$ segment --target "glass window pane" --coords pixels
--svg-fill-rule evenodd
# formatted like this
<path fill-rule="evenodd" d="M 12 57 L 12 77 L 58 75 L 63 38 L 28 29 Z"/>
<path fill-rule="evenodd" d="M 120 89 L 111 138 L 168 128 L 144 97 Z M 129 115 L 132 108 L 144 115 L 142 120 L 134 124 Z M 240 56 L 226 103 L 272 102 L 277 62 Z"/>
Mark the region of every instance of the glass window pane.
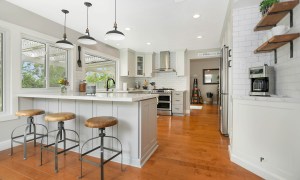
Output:
<path fill-rule="evenodd" d="M 51 46 L 49 48 L 49 86 L 52 87 L 58 87 L 60 86 L 58 83 L 59 80 L 65 78 L 67 78 L 67 62 L 68 54 L 67 50 Z"/>
<path fill-rule="evenodd" d="M 101 57 L 96 56 L 87 54 L 85 54 L 86 72 L 86 80 L 88 81 L 89 77 L 91 79 L 96 79 L 91 77 L 97 77 L 95 78 L 99 81 L 96 84 L 96 85 L 98 89 L 102 89 L 106 88 L 106 82 L 108 78 L 111 78 L 115 79 L 116 75 L 116 62 L 111 60 L 106 59 Z M 113 83 L 111 80 L 109 85 L 110 89 L 113 85 Z"/>
<path fill-rule="evenodd" d="M 3 85 L 4 87 L 3 82 L 3 35 L 4 34 L 0 33 L 0 112 L 4 111 L 3 110 Z"/>
<path fill-rule="evenodd" d="M 30 40 L 24 39 L 22 39 L 22 88 L 45 88 L 46 84 L 45 79 L 45 70 L 46 50 L 46 45 L 42 43 Z"/>

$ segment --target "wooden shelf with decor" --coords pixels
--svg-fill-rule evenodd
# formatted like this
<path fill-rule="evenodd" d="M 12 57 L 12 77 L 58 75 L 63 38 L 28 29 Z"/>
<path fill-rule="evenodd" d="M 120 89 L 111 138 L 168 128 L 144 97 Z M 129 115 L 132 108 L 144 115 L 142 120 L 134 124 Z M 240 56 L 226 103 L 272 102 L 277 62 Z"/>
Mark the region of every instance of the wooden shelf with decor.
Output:
<path fill-rule="evenodd" d="M 259 23 L 258 23 L 254 29 L 254 31 L 257 31 L 268 30 L 276 26 L 278 22 L 282 20 L 286 15 L 290 13 L 290 25 L 292 28 L 293 24 L 293 9 L 299 4 L 299 0 L 293 0 L 289 1 L 276 3 L 270 7 L 270 8 L 267 13 L 263 16 Z"/>
<path fill-rule="evenodd" d="M 293 33 L 295 34 L 290 34 L 278 35 L 273 37 L 263 44 L 258 48 L 255 51 L 255 53 L 261 53 L 270 52 L 281 47 L 282 46 L 288 43 L 289 43 L 294 40 L 300 36 L 300 33 Z"/>
<path fill-rule="evenodd" d="M 275 53 L 275 63 L 277 63 L 277 49 L 283 46 L 288 43 L 290 43 L 290 50 L 291 54 L 290 55 L 292 59 L 293 55 L 293 40 L 298 39 L 296 38 L 300 37 L 300 33 L 295 33 L 291 34 L 287 34 L 274 36 L 255 50 L 255 53 L 264 53 L 274 51 Z"/>

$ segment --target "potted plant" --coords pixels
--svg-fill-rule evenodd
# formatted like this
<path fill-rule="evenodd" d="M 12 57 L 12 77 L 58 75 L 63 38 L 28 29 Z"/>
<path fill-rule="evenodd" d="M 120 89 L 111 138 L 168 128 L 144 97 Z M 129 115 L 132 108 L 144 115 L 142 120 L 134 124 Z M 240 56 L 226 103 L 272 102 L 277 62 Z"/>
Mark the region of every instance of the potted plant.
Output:
<path fill-rule="evenodd" d="M 96 94 L 96 83 L 99 82 L 99 77 L 98 73 L 94 72 L 86 76 L 87 87 L 86 90 L 86 94 L 92 94 L 92 95 Z"/>
<path fill-rule="evenodd" d="M 61 79 L 58 81 L 58 85 L 59 83 L 61 86 L 61 93 L 65 93 L 67 91 L 67 87 L 69 84 L 68 80 L 65 78 Z"/>
<path fill-rule="evenodd" d="M 260 4 L 260 12 L 261 12 L 263 16 L 267 13 L 270 7 L 274 4 L 279 2 L 279 0 L 263 0 Z"/>

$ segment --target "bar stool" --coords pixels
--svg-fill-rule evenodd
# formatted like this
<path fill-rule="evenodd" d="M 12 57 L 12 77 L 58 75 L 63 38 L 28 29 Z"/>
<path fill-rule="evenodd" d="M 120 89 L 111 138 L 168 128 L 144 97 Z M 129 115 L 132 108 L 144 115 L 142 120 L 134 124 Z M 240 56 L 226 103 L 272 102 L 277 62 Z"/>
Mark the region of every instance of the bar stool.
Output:
<path fill-rule="evenodd" d="M 14 141 L 16 143 L 23 144 L 24 151 L 23 152 L 23 157 L 25 161 L 27 158 L 27 142 L 34 141 L 34 148 L 36 145 L 36 140 L 41 138 L 46 134 L 41 134 L 36 132 L 36 126 L 41 126 L 46 129 L 46 133 L 48 133 L 48 130 L 46 126 L 42 124 L 38 124 L 34 123 L 34 116 L 41 115 L 45 113 L 45 111 L 44 110 L 36 109 L 31 109 L 27 110 L 23 110 L 16 112 L 16 116 L 21 117 L 27 117 L 27 124 L 24 124 L 15 128 L 12 132 L 11 135 L 11 157 L 13 154 L 13 145 Z M 26 126 L 25 131 L 23 135 L 14 136 L 15 131 L 24 126 Z M 30 135 L 33 135 L 33 138 L 29 139 L 26 137 Z M 15 140 L 19 138 L 20 138 L 23 137 L 23 141 L 21 141 Z M 32 130 L 33 127 L 33 132 Z"/>
<path fill-rule="evenodd" d="M 58 155 L 62 153 L 66 156 L 66 152 L 74 148 L 79 147 L 79 134 L 75 131 L 70 129 L 65 129 L 64 126 L 64 121 L 66 121 L 71 120 L 76 118 L 76 116 L 74 113 L 64 112 L 60 112 L 62 113 L 57 113 L 49 114 L 45 116 L 45 121 L 52 122 L 58 122 L 58 129 L 56 130 L 51 131 L 45 136 L 48 139 L 49 134 L 52 133 L 57 132 L 56 136 L 55 137 L 55 142 L 50 144 L 44 145 L 43 143 L 44 137 L 42 138 L 41 143 L 40 165 L 42 165 L 42 151 L 45 150 L 52 152 L 54 152 L 55 158 L 55 167 L 54 169 L 56 174 L 58 171 Z M 77 136 L 78 140 L 74 139 L 67 138 L 66 134 L 66 130 L 72 132 Z M 75 145 L 67 148 L 65 142 L 70 141 L 76 143 Z M 58 148 L 59 143 L 63 143 L 63 150 L 59 151 Z M 50 147 L 54 144 L 54 149 Z M 78 153 L 81 150 L 79 149 Z"/>
<path fill-rule="evenodd" d="M 81 174 L 80 178 L 82 178 L 82 161 L 87 162 L 98 167 L 100 166 L 101 170 L 101 180 L 104 180 L 104 164 L 105 164 L 114 158 L 121 154 L 121 171 L 123 171 L 122 165 L 123 163 L 122 145 L 119 139 L 115 137 L 111 136 L 106 136 L 105 132 L 105 128 L 108 127 L 116 125 L 119 122 L 116 118 L 108 116 L 103 116 L 99 117 L 94 117 L 89 119 L 85 121 L 85 126 L 89 128 L 98 128 L 99 132 L 99 136 L 97 137 L 92 138 L 88 140 L 82 145 L 81 152 L 80 161 L 81 159 Z M 84 156 L 100 148 L 101 155 L 101 159 L 100 164 L 83 158 L 83 156 Z M 121 147 L 121 150 L 117 150 L 110 148 L 104 147 L 104 138 L 109 138 L 116 139 L 119 143 Z M 88 142 L 99 138 L 100 138 L 100 146 L 98 146 L 84 153 L 83 152 L 84 147 Z M 104 161 L 104 150 L 107 150 L 116 153 L 115 155 Z"/>

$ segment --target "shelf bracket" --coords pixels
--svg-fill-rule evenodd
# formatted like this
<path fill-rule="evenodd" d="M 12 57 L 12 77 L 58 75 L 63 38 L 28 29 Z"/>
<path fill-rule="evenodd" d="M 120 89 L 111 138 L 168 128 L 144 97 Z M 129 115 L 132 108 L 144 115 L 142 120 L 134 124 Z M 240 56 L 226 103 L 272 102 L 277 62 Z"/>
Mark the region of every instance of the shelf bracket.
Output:
<path fill-rule="evenodd" d="M 294 53 L 293 52 L 294 48 L 293 43 L 293 41 L 290 41 L 290 58 L 293 58 Z"/>
<path fill-rule="evenodd" d="M 276 65 L 277 63 L 277 49 L 275 49 L 274 52 L 274 56 L 275 60 L 274 61 Z"/>
<path fill-rule="evenodd" d="M 294 24 L 293 21 L 293 10 L 290 10 L 290 28 L 292 28 Z"/>

